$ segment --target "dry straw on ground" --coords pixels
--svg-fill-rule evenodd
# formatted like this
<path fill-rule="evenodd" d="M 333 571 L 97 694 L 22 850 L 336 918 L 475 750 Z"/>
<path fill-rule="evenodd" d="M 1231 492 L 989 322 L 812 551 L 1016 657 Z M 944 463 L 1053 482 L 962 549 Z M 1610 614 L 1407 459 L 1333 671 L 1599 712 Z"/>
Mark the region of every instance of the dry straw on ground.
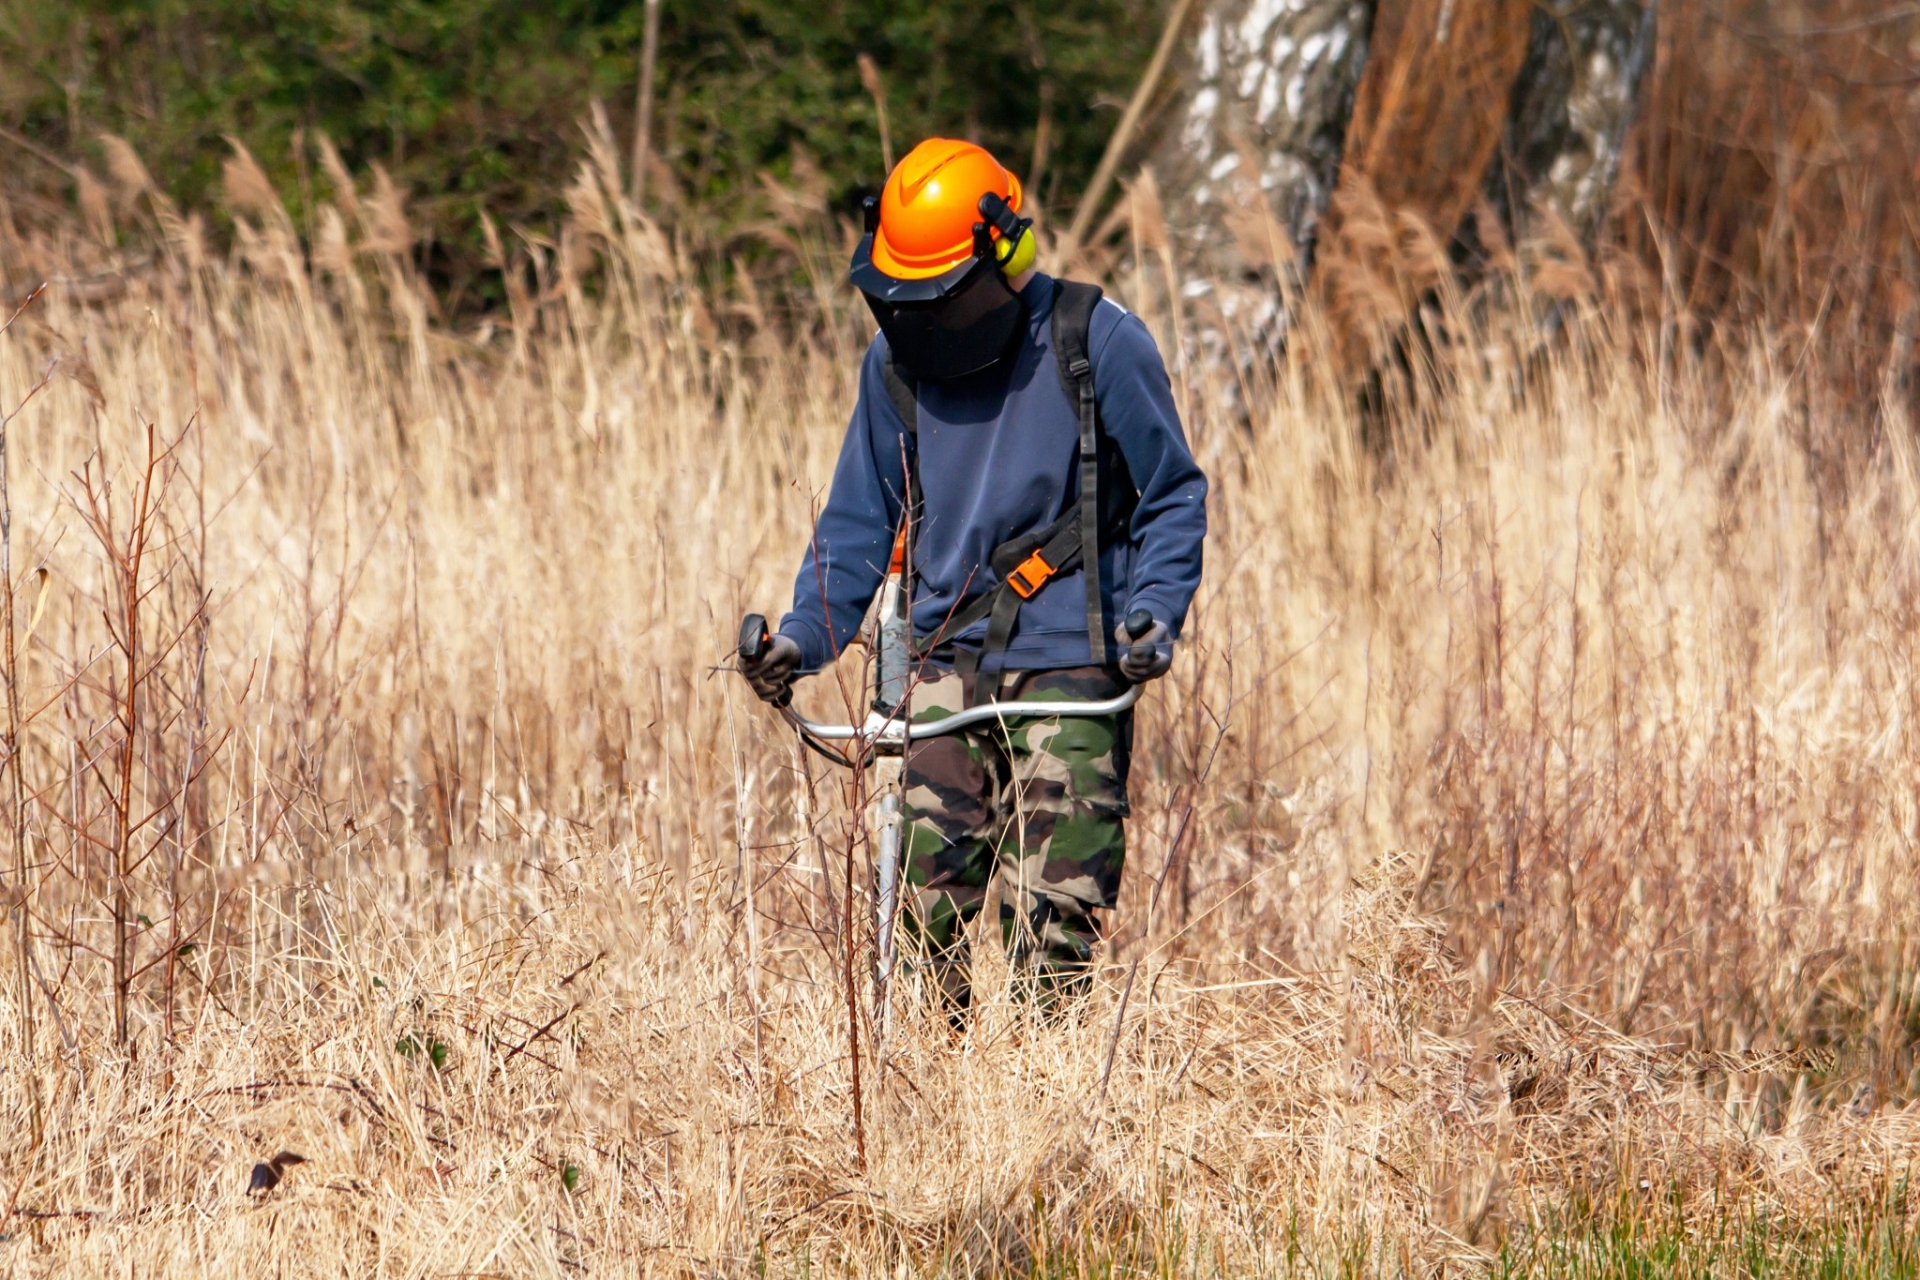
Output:
<path fill-rule="evenodd" d="M 243 230 L 225 262 L 124 163 L 117 207 L 155 255 L 88 289 L 87 244 L 10 240 L 5 259 L 63 277 L 0 340 L 0 404 L 53 377 L 7 428 L 16 643 L 18 855 L 5 880 L 29 925 L 0 970 L 2 1260 L 20 1274 L 717 1274 L 1461 1272 L 1600 1223 L 1777 1224 L 1783 1250 L 1819 1221 L 1905 1238 L 1914 1152 L 1916 717 L 1912 442 L 1895 419 L 1843 494 L 1814 484 L 1803 445 L 1809 389 L 1752 346 L 1732 378 L 1610 316 L 1602 296 L 1561 298 L 1550 343 L 1521 270 L 1481 295 L 1436 294 L 1447 315 L 1400 381 L 1393 430 L 1360 421 L 1319 383 L 1307 329 L 1279 366 L 1176 359 L 1179 398 L 1215 491 L 1208 577 L 1177 669 L 1144 702 L 1129 882 L 1102 985 L 1074 1018 L 1035 1021 L 989 968 L 985 1008 L 961 1036 L 909 1002 L 878 1074 L 862 1027 L 865 1169 L 856 1154 L 840 947 L 867 941 L 846 919 L 844 779 L 804 757 L 723 666 L 739 612 L 776 605 L 838 445 L 861 331 L 843 296 L 779 340 L 755 297 L 703 298 L 667 237 L 629 213 L 606 145 L 559 243 L 500 236 L 512 331 L 459 334 L 436 322 L 403 254 L 405 210 L 380 179 L 337 193 L 304 258 L 287 218 L 230 168 Z M 1127 293 L 1172 348 L 1172 277 Z"/>

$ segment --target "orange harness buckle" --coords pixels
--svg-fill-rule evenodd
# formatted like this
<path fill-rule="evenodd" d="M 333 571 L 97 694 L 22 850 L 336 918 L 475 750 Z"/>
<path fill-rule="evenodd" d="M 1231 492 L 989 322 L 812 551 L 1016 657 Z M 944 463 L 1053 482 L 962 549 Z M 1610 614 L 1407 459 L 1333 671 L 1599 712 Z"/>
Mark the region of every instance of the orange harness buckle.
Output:
<path fill-rule="evenodd" d="M 1008 583 L 1023 601 L 1032 598 L 1058 570 L 1045 560 L 1040 550 L 1036 549 L 1029 557 L 1014 569 L 1007 579 Z"/>

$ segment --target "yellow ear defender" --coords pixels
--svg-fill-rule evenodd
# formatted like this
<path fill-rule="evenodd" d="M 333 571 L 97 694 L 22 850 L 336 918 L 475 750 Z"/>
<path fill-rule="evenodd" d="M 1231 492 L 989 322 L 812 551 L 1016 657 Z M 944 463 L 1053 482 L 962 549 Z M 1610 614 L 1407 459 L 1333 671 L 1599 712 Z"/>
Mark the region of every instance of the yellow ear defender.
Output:
<path fill-rule="evenodd" d="M 996 256 L 1001 272 L 1011 280 L 1033 267 L 1037 254 L 1037 246 L 1030 224 L 1022 224 L 1012 237 L 1003 236 L 996 244 Z"/>
<path fill-rule="evenodd" d="M 1002 273 L 1010 278 L 1015 277 L 1034 266 L 1037 250 L 1031 219 L 1019 217 L 997 193 L 989 192 L 979 199 L 978 210 L 986 222 L 976 225 L 976 234 L 985 235 L 989 226 L 1000 233 L 994 244 L 995 261 Z"/>

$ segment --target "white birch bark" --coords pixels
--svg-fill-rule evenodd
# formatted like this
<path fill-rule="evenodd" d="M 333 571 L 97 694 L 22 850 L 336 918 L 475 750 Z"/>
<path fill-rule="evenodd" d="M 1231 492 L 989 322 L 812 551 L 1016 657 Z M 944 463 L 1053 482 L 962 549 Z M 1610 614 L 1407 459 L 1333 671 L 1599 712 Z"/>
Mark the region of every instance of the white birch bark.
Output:
<path fill-rule="evenodd" d="M 1488 180 L 1489 196 L 1522 234 L 1534 209 L 1547 209 L 1590 239 L 1608 212 L 1635 97 L 1651 56 L 1651 31 L 1642 24 L 1648 10 L 1641 0 L 1563 0 L 1558 5 L 1538 4 L 1527 60 L 1518 76 L 1506 142 Z"/>
<path fill-rule="evenodd" d="M 1173 238 L 1195 279 L 1232 280 L 1270 274 L 1270 257 L 1235 212 L 1263 206 L 1304 254 L 1298 269 L 1303 276 L 1317 221 L 1336 182 L 1354 95 L 1364 64 L 1376 0 L 1210 0 L 1184 61 L 1178 95 L 1161 119 L 1152 160 Z M 1487 193 L 1514 231 L 1525 235 L 1533 210 L 1547 208 L 1588 236 L 1607 212 L 1643 56 L 1643 0 L 1540 0 L 1526 61 L 1515 83 L 1506 137 L 1486 176 Z"/>
<path fill-rule="evenodd" d="M 1187 60 L 1180 98 L 1164 122 L 1154 167 L 1167 201 L 1169 220 L 1189 256 L 1218 276 L 1267 265 L 1261 247 L 1238 243 L 1231 226 L 1231 212 L 1261 201 L 1298 247 L 1310 243 L 1313 228 L 1337 177 L 1341 145 L 1363 61 L 1372 0 L 1211 0 Z"/>

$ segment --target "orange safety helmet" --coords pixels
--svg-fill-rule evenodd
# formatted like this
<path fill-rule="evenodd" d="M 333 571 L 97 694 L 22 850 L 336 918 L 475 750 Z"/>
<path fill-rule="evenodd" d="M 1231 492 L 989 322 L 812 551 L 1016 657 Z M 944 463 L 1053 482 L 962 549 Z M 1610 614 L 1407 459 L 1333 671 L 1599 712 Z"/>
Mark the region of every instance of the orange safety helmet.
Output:
<path fill-rule="evenodd" d="M 989 193 L 999 197 L 1016 216 L 1023 205 L 1020 181 L 983 148 L 970 142 L 931 137 L 917 145 L 897 164 L 883 188 L 871 257 L 874 267 L 896 280 L 927 279 L 941 275 L 975 255 L 974 225 L 983 220 L 979 201 Z"/>
<path fill-rule="evenodd" d="M 977 372 L 1001 361 L 1024 326 L 1026 306 L 1007 281 L 1033 263 L 1031 220 L 1018 215 L 1023 196 L 1018 180 L 979 145 L 935 137 L 919 144 L 894 167 L 879 198 L 865 200 L 866 233 L 854 251 L 849 280 L 863 293 L 888 342 L 893 361 L 914 379 L 946 380 Z"/>

